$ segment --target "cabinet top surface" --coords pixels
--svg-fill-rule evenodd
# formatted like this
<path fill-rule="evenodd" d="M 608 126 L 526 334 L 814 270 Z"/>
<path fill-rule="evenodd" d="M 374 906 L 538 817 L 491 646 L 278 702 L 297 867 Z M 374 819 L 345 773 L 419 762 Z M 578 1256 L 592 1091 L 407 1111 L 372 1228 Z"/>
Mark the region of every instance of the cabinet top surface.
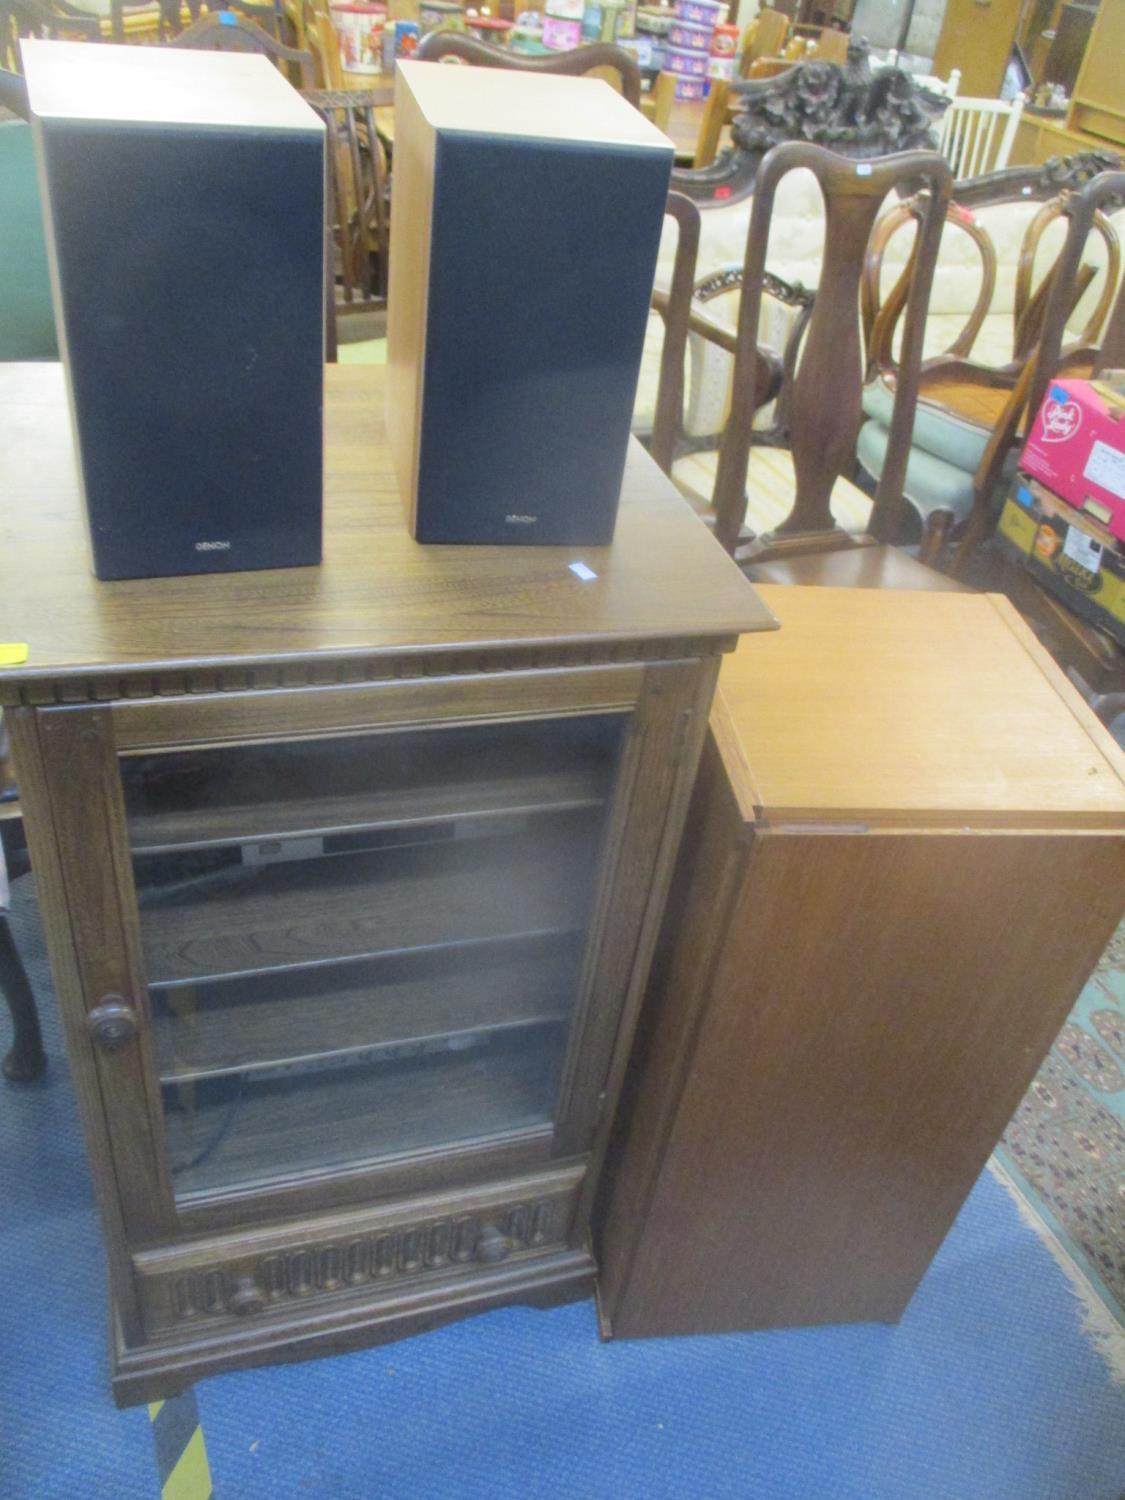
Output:
<path fill-rule="evenodd" d="M 177 126 L 299 131 L 315 136 L 324 134 L 324 124 L 267 57 L 248 53 L 165 49 L 152 49 L 153 57 L 139 56 L 137 47 L 102 45 L 93 54 L 86 43 L 26 39 L 21 44 L 32 111 L 40 119 L 107 123 L 120 126 Z"/>
<path fill-rule="evenodd" d="M 404 62 L 396 67 L 396 88 L 409 90 L 432 129 L 531 140 L 544 144 L 590 145 L 602 149 L 610 145 L 658 151 L 672 159 L 672 142 L 602 79 L 468 67 L 446 67 L 436 71 L 426 62 Z"/>
<path fill-rule="evenodd" d="M 770 824 L 816 822 L 921 827 L 1099 827 L 1125 830 L 1125 758 L 1004 597 L 963 593 L 760 586 L 762 598 L 778 617 L 782 629 L 727 658 L 720 677 L 719 743 L 741 806 L 752 816 L 757 808 Z"/>
<path fill-rule="evenodd" d="M 0 701 L 11 701 L 20 685 L 120 671 L 434 652 L 463 648 L 588 647 L 594 661 L 599 643 L 721 639 L 776 623 L 745 579 L 640 446 L 631 443 L 614 543 L 598 548 L 421 545 L 407 531 L 383 422 L 386 370 L 332 365 L 326 369 L 324 559 L 320 567 L 99 583 L 91 573 L 61 366 L 0 365 L 0 642 L 27 642 L 27 664 L 0 673 Z M 581 561 L 597 576 L 586 581 L 570 569 Z"/>

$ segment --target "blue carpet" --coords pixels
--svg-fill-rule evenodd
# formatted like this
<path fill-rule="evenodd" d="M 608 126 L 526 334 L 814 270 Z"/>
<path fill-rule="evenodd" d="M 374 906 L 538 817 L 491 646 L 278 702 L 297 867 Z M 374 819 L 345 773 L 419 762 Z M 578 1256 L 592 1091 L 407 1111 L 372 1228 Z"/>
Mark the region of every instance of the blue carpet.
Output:
<path fill-rule="evenodd" d="M 1080 1309 L 1065 1278 L 996 1181 L 983 1176 L 901 1325 L 601 1345 L 590 1303 L 544 1312 L 513 1308 L 362 1354 L 211 1379 L 196 1388 L 219 1500 L 296 1497 L 367 1500 L 571 1500 L 692 1497 L 787 1500 L 1118 1500 L 1125 1488 L 1125 1397 L 1082 1332 Z M 144 1408 L 118 1413 L 107 1395 L 103 1275 L 96 1220 L 26 882 L 20 882 L 18 935 L 43 1004 L 51 1068 L 44 1086 L 0 1091 L 0 1165 L 4 1210 L 0 1234 L 0 1494 L 6 1499 L 158 1496 L 149 1423 Z"/>

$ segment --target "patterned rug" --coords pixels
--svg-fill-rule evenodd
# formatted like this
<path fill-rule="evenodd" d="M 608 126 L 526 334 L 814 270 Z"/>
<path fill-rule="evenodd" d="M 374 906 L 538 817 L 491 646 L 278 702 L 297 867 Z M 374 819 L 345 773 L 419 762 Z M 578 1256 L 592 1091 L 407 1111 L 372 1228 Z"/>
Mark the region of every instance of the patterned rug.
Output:
<path fill-rule="evenodd" d="M 1087 1274 L 1108 1308 L 1125 1327 L 1125 926 L 1123 922 L 1082 993 L 996 1152 L 998 1159 Z"/>

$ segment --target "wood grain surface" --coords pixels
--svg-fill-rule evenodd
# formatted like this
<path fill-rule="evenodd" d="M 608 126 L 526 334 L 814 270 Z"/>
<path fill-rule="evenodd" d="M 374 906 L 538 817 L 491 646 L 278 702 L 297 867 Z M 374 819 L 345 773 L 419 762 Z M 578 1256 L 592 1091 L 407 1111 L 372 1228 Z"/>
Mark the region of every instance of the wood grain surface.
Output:
<path fill-rule="evenodd" d="M 0 674 L 0 701 L 10 701 L 22 686 L 127 669 L 305 660 L 310 656 L 350 659 L 491 646 L 587 647 L 595 643 L 715 638 L 774 626 L 752 589 L 659 469 L 635 442 L 630 447 L 615 542 L 605 548 L 428 546 L 415 543 L 406 530 L 383 417 L 387 372 L 379 367 L 330 366 L 326 372 L 325 562 L 317 568 L 100 583 L 90 573 L 61 367 L 45 364 L 0 367 L 0 489 L 5 497 L 0 533 L 0 639 L 28 642 L 28 664 Z M 569 570 L 579 560 L 597 575 L 586 582 Z"/>
<path fill-rule="evenodd" d="M 292 1303 L 256 1320 L 266 1287 L 240 1256 L 221 1262 L 229 1327 L 148 1339 L 150 1307 L 128 1257 L 287 1224 L 302 1236 L 324 1212 L 402 1206 L 421 1193 L 447 1192 L 466 1205 L 477 1190 L 557 1164 L 597 1176 L 627 1058 L 722 652 L 744 631 L 774 629 L 774 618 L 650 459 L 632 445 L 615 543 L 602 549 L 418 546 L 406 532 L 384 428 L 385 370 L 338 367 L 326 372 L 326 560 L 321 568 L 98 584 L 90 574 L 61 374 L 56 366 L 0 368 L 0 638 L 29 642 L 28 665 L 0 675 L 0 701 L 15 705 L 13 743 L 49 910 L 47 920 L 109 1242 L 115 1312 L 115 1394 L 122 1400 L 166 1394 L 202 1372 L 360 1346 L 518 1299 L 549 1303 L 590 1290 L 587 1176 L 557 1240 L 516 1251 L 514 1263 L 376 1289 L 338 1285 L 326 1270 L 323 1307 Z M 227 862 L 225 841 L 413 824 L 470 813 L 456 840 L 411 834 L 414 847 L 275 864 L 219 878 L 205 900 L 187 877 Z M 456 1007 L 439 982 L 379 992 L 385 1007 L 370 1030 L 359 979 L 373 954 L 410 954 L 432 974 L 470 952 L 516 960 L 542 938 L 569 954 L 556 981 L 457 986 Z M 261 787 L 238 781 L 210 804 L 191 794 L 130 806 L 132 834 L 155 855 L 133 850 L 122 787 L 148 751 L 173 768 L 202 747 L 250 743 L 260 752 Z M 431 742 L 405 777 L 333 778 L 333 767 L 299 765 L 279 788 L 267 742 L 382 730 L 401 750 L 425 724 Z M 205 979 L 231 975 L 244 1001 L 264 970 L 274 990 L 253 1020 L 253 1075 L 235 1082 L 252 1043 L 236 1024 L 169 1051 L 167 1016 L 209 1013 Z M 560 756 L 548 723 L 595 713 L 609 743 L 605 756 Z M 437 743 L 448 725 L 511 735 L 488 764 L 468 749 L 459 768 Z M 330 1067 L 271 1078 L 269 1064 L 305 1066 L 310 1045 Z M 313 1003 L 329 974 L 350 971 L 322 1014 Z M 125 1028 L 135 1014 L 137 1031 L 113 1051 L 106 1023 Z M 433 1051 L 440 1039 L 470 1034 L 475 1045 Z M 293 1025 L 284 1002 L 307 1008 Z"/>
<path fill-rule="evenodd" d="M 886 831 L 863 834 L 768 834 L 754 839 L 731 910 L 705 902 L 711 888 L 696 865 L 682 872 L 686 893 L 679 933 L 654 983 L 655 1026 L 674 1038 L 680 1012 L 695 990 L 698 1022 L 677 1073 L 659 1069 L 670 1047 L 658 1047 L 637 1085 L 642 1104 L 603 1236 L 603 1291 L 611 1328 L 620 1335 L 660 1335 L 900 1317 L 1122 913 L 1125 847 L 1115 835 L 910 833 Z M 661 1111 L 649 1096 L 669 1091 Z"/>
<path fill-rule="evenodd" d="M 806 820 L 897 824 L 1125 828 L 1125 759 L 1046 655 L 1032 645 L 1013 608 L 998 595 L 761 586 L 762 597 L 783 624 L 780 632 L 745 645 L 724 663 L 719 690 L 752 766 L 758 804 L 772 824 Z"/>
<path fill-rule="evenodd" d="M 1120 918 L 1125 900 L 1125 814 L 1118 748 L 1008 605 L 987 595 L 767 588 L 783 629 L 725 662 L 694 799 L 690 831 L 682 847 L 596 1226 L 603 1328 L 620 1336 L 655 1336 L 900 1317 Z"/>

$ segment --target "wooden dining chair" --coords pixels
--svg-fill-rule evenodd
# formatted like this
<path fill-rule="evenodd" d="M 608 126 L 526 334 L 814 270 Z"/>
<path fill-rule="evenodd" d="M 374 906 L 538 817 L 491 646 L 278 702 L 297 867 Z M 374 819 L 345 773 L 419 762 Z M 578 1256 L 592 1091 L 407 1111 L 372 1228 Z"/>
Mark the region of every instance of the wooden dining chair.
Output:
<path fill-rule="evenodd" d="M 1035 285 L 1035 269 L 1043 236 L 1051 224 L 1067 214 L 1067 198 L 1061 194 L 1042 206 L 1025 231 L 1018 262 L 1014 295 L 1013 362 L 1023 363 L 1033 352 L 1041 336 L 1047 304 L 1053 289 L 1055 270 L 1051 267 Z M 1119 237 L 1106 215 L 1099 210 L 1093 216 L 1091 231 L 1102 239 L 1106 254 L 1105 273 L 1100 293 L 1076 339 L 1079 346 L 1091 346 L 1096 342 L 1113 301 L 1121 264 Z M 1080 264 L 1073 280 L 1067 319 L 1068 323 L 1096 275 L 1095 266 L 1085 262 Z"/>
<path fill-rule="evenodd" d="M 1045 228 L 1060 216 L 1070 220 L 1079 204 L 1072 192 L 1054 197 L 1039 209 L 1025 232 L 1015 290 L 1011 358 L 999 366 L 982 364 L 969 357 L 979 302 L 954 347 L 923 362 L 906 473 L 906 493 L 927 526 L 928 561 L 937 561 L 942 546 L 960 528 L 972 548 L 988 529 L 983 518 L 993 516 L 1009 482 L 1015 446 L 1029 409 L 1029 390 L 1035 378 L 1048 305 L 1067 324 L 1096 271 L 1080 259 L 1071 274 L 1062 266 L 1067 243 L 1033 289 L 1030 271 Z M 894 381 L 892 347 L 897 317 L 894 291 L 878 314 L 872 339 L 870 379 L 863 392 L 864 423 L 857 441 L 858 459 L 867 473 L 879 477 L 888 447 Z M 1105 284 L 1071 351 L 1090 350 L 1106 317 L 1118 280 L 1119 255 L 1116 235 L 1104 211 L 1095 209 L 1083 238 L 1083 248 L 1093 232 L 1102 238 L 1106 248 Z M 961 567 L 969 555 L 962 546 L 957 553 Z M 1089 369 L 1093 357 L 1087 352 L 1084 366 Z"/>
<path fill-rule="evenodd" d="M 642 110 L 660 131 L 668 132 L 675 99 L 676 79 L 674 75 L 661 71 L 653 82 L 649 93 L 642 98 Z"/>
<path fill-rule="evenodd" d="M 775 8 L 763 6 L 756 17 L 746 28 L 741 39 L 740 49 L 739 72 L 742 77 L 750 77 L 753 65 L 761 59 L 779 57 L 784 50 L 789 34 L 791 23 L 790 17 Z"/>
<path fill-rule="evenodd" d="M 916 237 L 903 267 L 887 295 L 882 294 L 884 263 L 889 245 L 906 225 L 919 223 L 927 210 L 926 195 L 916 194 L 902 202 L 892 205 L 878 221 L 867 246 L 861 286 L 861 310 L 869 379 L 876 373 L 893 378 L 898 370 L 893 338 L 908 296 L 917 244 Z M 979 260 L 979 276 L 975 300 L 962 326 L 939 357 L 968 359 L 992 304 L 996 286 L 997 257 L 992 238 L 976 216 L 954 201 L 947 206 L 943 245 L 954 235 L 965 235 Z"/>
<path fill-rule="evenodd" d="M 738 102 L 738 95 L 732 95 L 730 82 L 712 78 L 702 113 L 692 166 L 697 171 L 711 164 L 718 154 L 723 130 L 731 121 Z"/>
<path fill-rule="evenodd" d="M 226 11 L 237 14 L 243 18 L 252 21 L 279 41 L 284 41 L 285 12 L 280 0 L 183 0 L 191 13 L 193 21 L 198 19 L 203 11 L 213 12 Z M 178 6 L 181 0 L 172 0 L 173 6 Z"/>
<path fill-rule="evenodd" d="M 809 143 L 787 141 L 765 155 L 757 175 L 742 275 L 730 417 L 721 438 L 709 512 L 717 539 L 740 561 L 792 552 L 823 551 L 876 539 L 894 542 L 905 514 L 902 490 L 930 291 L 951 184 L 948 166 L 935 152 L 910 152 L 858 163 Z M 820 275 L 788 398 L 790 452 L 782 455 L 788 475 L 789 511 L 768 535 L 744 534 L 753 444 L 752 420 L 760 384 L 758 333 L 773 205 L 779 185 L 791 172 L 811 171 L 824 198 L 825 228 Z M 892 423 L 893 443 L 873 505 L 849 481 L 860 422 L 864 364 L 860 319 L 860 290 L 868 241 L 884 201 L 891 191 L 915 192 L 922 184 L 928 189 L 909 286 Z M 838 525 L 831 508 L 836 493 L 857 501 L 870 512 L 867 533 L 853 536 Z"/>
<path fill-rule="evenodd" d="M 22 72 L 19 44 L 20 38 L 27 37 L 98 42 L 102 37 L 99 19 L 62 0 L 0 0 L 0 68 L 15 73 Z"/>
<path fill-rule="evenodd" d="M 288 66 L 298 72 L 303 89 L 312 89 L 315 82 L 314 60 L 310 52 L 287 46 L 252 20 L 245 19 L 231 10 L 206 13 L 191 25 L 167 42 L 167 46 L 199 50 L 258 52 L 268 56 L 283 72 Z"/>
<path fill-rule="evenodd" d="M 684 371 L 701 228 L 700 211 L 694 201 L 679 193 L 670 192 L 666 204 L 666 215 L 675 221 L 677 228 L 677 245 L 668 290 L 654 292 L 652 306 L 663 322 L 664 328 L 652 434 L 649 440 L 649 451 L 661 468 L 670 475 L 682 433 L 685 388 Z"/>
<path fill-rule="evenodd" d="M 341 92 L 348 88 L 348 81 L 344 73 L 337 34 L 330 16 L 326 0 L 298 0 L 296 7 L 288 5 L 286 11 L 287 21 L 293 33 L 296 45 L 308 51 L 313 56 L 317 90 Z"/>
<path fill-rule="evenodd" d="M 1035 284 L 1034 273 L 1043 233 L 1064 211 L 1065 198 L 1061 194 L 1045 201 L 1026 228 L 1019 253 L 1013 297 L 1011 359 L 994 367 L 971 361 L 974 343 L 990 310 L 996 285 L 997 257 L 991 236 L 977 216 L 960 202 L 952 202 L 947 209 L 945 240 L 954 232 L 967 235 L 981 261 L 976 301 L 958 334 L 944 350 L 923 360 L 920 394 L 925 397 L 928 378 L 956 367 L 962 379 L 978 378 L 991 387 L 999 370 L 1010 385 L 1037 343 L 1053 273 L 1050 266 Z M 909 260 L 885 300 L 882 296 L 883 264 L 888 247 L 903 225 L 918 217 L 921 199 L 914 198 L 891 208 L 878 222 L 868 247 L 862 291 L 864 329 L 869 353 L 869 370 L 894 373 L 893 341 L 911 268 Z M 1092 342 L 1105 317 L 1112 297 L 1120 261 L 1118 238 L 1104 214 L 1096 215 L 1094 227 L 1105 243 L 1108 275 L 1080 342 Z M 1094 266 L 1085 264 L 1074 281 L 1072 303 L 1076 307 L 1096 274 Z M 1027 202 L 1016 182 L 1009 200 L 999 195 L 987 205 L 995 209 L 1010 200 L 1013 206 Z"/>
<path fill-rule="evenodd" d="M 435 31 L 423 38 L 415 53 L 416 59 L 431 61 L 454 58 L 479 67 L 491 67 L 545 74 L 561 74 L 575 76 L 607 72 L 615 75 L 622 95 L 637 109 L 641 109 L 641 74 L 636 58 L 624 48 L 610 43 L 593 43 L 570 50 L 539 56 L 526 55 L 495 47 L 461 33 L 450 31 Z"/>
<path fill-rule="evenodd" d="M 1056 660 L 1081 681 L 1092 708 L 1107 725 L 1125 711 L 1125 650 L 1107 634 L 1077 615 L 1063 600 L 1048 592 L 1015 559 L 1006 562 L 1003 580 L 1005 591 L 1039 634 Z M 1028 410 L 1036 410 L 1051 378 L 1064 370 L 1079 374 L 1082 360 L 1088 360 L 1090 375 L 1125 366 L 1125 280 L 1121 279 L 1097 351 L 1064 348 L 1067 298 L 1059 290 L 1054 305 L 1046 308 L 1036 381 L 1028 387 Z M 1116 172 L 1094 180 L 1083 192 L 1084 201 L 1074 205 L 1060 263 L 1060 278 L 1079 263 L 1096 214 L 1125 202 L 1125 173 Z M 990 529 L 993 517 L 982 507 L 975 515 L 955 562 L 955 571 L 962 570 L 975 545 Z"/>
<path fill-rule="evenodd" d="M 955 574 L 961 572 L 975 548 L 993 529 L 1005 462 L 1017 442 L 1028 417 L 1038 411 L 1050 380 L 1063 373 L 1083 378 L 1125 365 L 1125 279 L 1119 276 L 1109 289 L 1112 304 L 1103 314 L 1104 325 L 1099 342 L 1092 338 L 1089 322 L 1077 340 L 1066 344 L 1067 327 L 1075 307 L 1075 292 L 1090 237 L 1104 225 L 1106 213 L 1125 207 L 1125 171 L 1103 172 L 1078 191 L 1070 193 L 1061 201 L 1060 213 L 1068 220 L 1066 238 L 1053 268 L 1038 341 L 1022 367 L 999 420 L 994 425 L 974 482 L 973 507 L 952 567 Z M 1106 300 L 1104 293 L 1098 304 L 1101 308 Z"/>
<path fill-rule="evenodd" d="M 342 316 L 385 309 L 387 296 L 390 216 L 388 164 L 385 149 L 376 129 L 375 110 L 393 103 L 393 87 L 372 90 L 306 90 L 302 96 L 325 122 L 327 183 L 326 210 L 326 348 L 329 361 L 337 358 L 337 321 Z"/>
<path fill-rule="evenodd" d="M 100 18 L 103 34 L 117 44 L 141 45 L 163 43 L 183 29 L 183 12 L 187 11 L 188 24 L 199 17 L 201 6 L 200 0 L 109 0 L 109 14 Z"/>
<path fill-rule="evenodd" d="M 791 22 L 788 16 L 771 7 L 762 7 L 756 18 L 747 25 L 740 40 L 738 72 L 741 79 L 761 76 L 756 66 L 762 61 L 779 59 L 788 38 Z M 739 102 L 738 92 L 727 80 L 711 79 L 703 111 L 692 166 L 697 170 L 711 164 L 717 156 L 724 128 L 731 123 Z"/>

